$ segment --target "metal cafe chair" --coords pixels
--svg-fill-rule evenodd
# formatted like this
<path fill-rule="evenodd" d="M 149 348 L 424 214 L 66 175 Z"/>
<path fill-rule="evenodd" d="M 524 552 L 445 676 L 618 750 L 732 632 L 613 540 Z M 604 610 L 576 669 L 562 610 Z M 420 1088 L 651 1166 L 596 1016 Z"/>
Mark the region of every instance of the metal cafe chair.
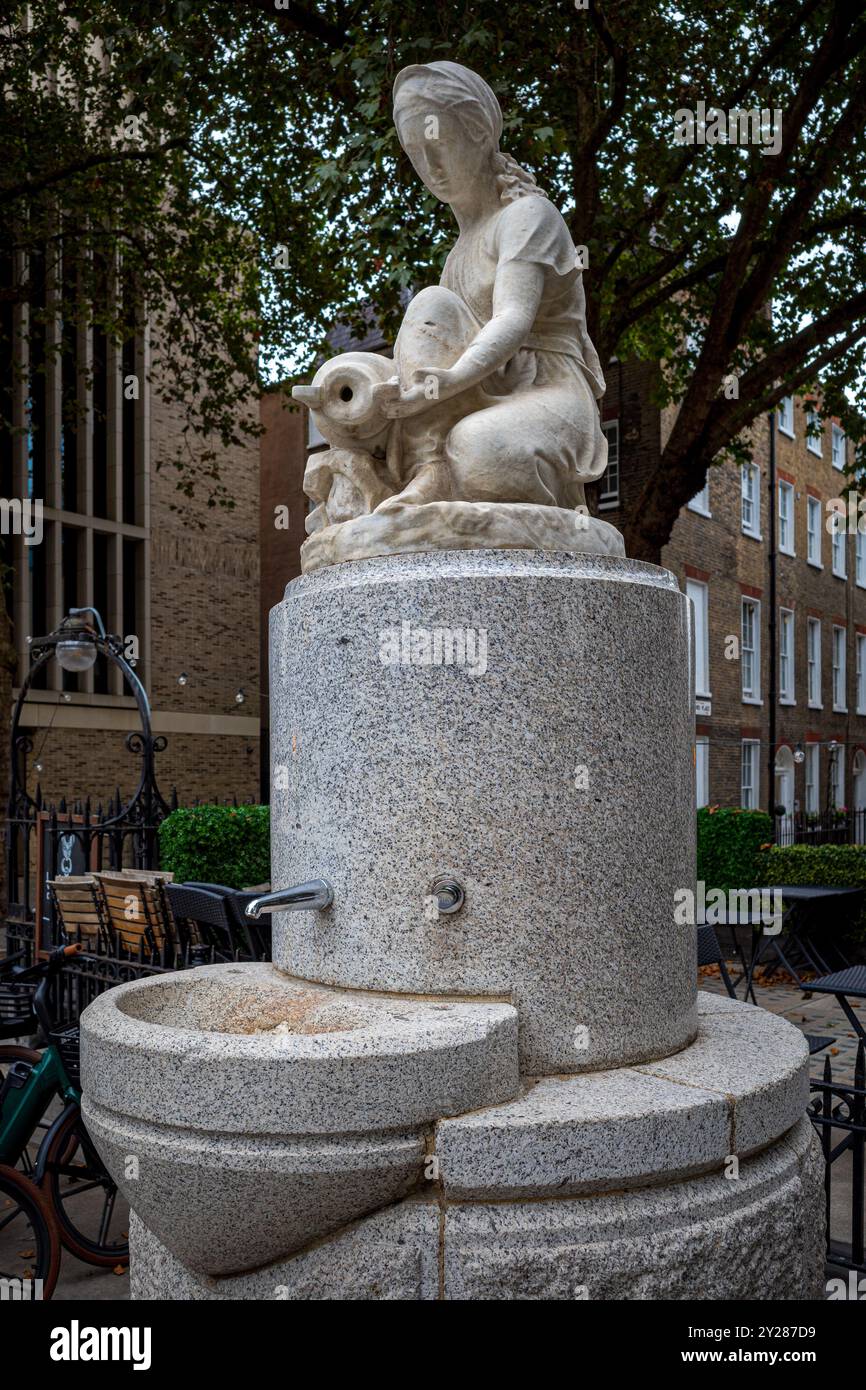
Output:
<path fill-rule="evenodd" d="M 271 960 L 271 923 L 265 918 L 260 922 L 250 922 L 245 915 L 246 904 L 261 894 L 261 888 L 252 891 L 236 890 L 225 885 L 194 881 L 187 881 L 184 886 L 203 890 L 222 896 L 225 900 L 228 913 L 237 930 L 239 937 L 248 944 L 252 959 Z"/>
<path fill-rule="evenodd" d="M 211 952 L 213 960 L 228 961 L 257 959 L 249 934 L 237 927 L 229 911 L 225 895 L 188 884 L 167 884 L 164 891 L 175 922 L 184 921 L 194 923 L 200 944 Z"/>
<path fill-rule="evenodd" d="M 729 997 L 736 1000 L 737 994 L 726 965 L 714 926 L 710 924 L 697 926 L 697 946 L 698 966 L 717 965 Z M 805 1034 L 809 1049 L 809 1055 L 813 1056 L 836 1041 L 835 1037 Z"/>

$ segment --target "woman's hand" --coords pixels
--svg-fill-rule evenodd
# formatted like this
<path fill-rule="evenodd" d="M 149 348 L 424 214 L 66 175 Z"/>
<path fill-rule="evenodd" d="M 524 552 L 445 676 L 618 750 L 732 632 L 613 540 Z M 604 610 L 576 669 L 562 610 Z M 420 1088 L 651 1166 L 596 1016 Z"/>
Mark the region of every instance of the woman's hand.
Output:
<path fill-rule="evenodd" d="M 420 368 L 412 371 L 410 383 L 400 391 L 399 396 L 386 402 L 383 407 L 385 416 L 392 419 L 419 414 L 455 394 L 462 389 L 462 384 L 452 368 Z"/>

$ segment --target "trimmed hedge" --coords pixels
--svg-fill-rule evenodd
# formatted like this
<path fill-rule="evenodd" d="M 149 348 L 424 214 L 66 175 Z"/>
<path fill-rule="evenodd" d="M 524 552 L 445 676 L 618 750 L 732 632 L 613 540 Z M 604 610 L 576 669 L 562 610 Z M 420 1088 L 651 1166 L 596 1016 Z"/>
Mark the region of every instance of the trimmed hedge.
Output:
<path fill-rule="evenodd" d="M 774 822 L 766 812 L 704 806 L 697 811 L 697 878 L 706 884 L 707 890 L 719 888 L 726 892 L 734 888 L 749 888 L 760 884 L 763 866 L 758 864 L 762 847 L 772 842 L 774 835 Z"/>
<path fill-rule="evenodd" d="M 866 887 L 866 846 L 846 844 L 831 844 L 817 845 L 798 844 L 789 846 L 770 845 L 760 855 L 761 881 L 768 885 Z M 850 933 L 857 941 L 866 940 L 866 906 L 856 915 L 850 915 L 850 909 L 843 909 L 851 916 Z"/>
<path fill-rule="evenodd" d="M 196 881 L 219 883 L 236 889 L 270 882 L 270 808 L 266 805 L 232 807 L 205 805 L 175 810 L 159 825 L 160 868 L 173 873 L 177 882 Z"/>

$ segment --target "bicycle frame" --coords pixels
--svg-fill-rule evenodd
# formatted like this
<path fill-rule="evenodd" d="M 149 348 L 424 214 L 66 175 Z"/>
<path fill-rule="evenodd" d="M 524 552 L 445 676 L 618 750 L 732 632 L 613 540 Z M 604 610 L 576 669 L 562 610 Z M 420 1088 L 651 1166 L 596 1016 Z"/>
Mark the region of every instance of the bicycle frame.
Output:
<path fill-rule="evenodd" d="M 69 1105 L 79 1106 L 82 1093 L 69 1082 L 57 1048 L 52 1045 L 45 1049 L 39 1062 L 32 1065 L 27 1078 L 21 1086 L 10 1088 L 5 1095 L 0 1122 L 0 1162 L 14 1167 L 26 1148 L 54 1096 L 59 1096 L 64 1102 L 63 1118 Z M 11 1068 L 30 1067 L 30 1063 L 10 1063 Z M 49 1132 L 49 1138 L 57 1124 L 55 1120 Z M 44 1140 L 40 1147 L 40 1154 L 44 1146 Z"/>

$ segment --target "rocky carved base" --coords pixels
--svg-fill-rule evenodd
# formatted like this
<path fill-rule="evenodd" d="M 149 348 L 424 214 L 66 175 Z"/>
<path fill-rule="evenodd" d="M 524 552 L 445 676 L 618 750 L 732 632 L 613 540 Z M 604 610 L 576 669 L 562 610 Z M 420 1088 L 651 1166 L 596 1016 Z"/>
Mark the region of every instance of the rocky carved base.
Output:
<path fill-rule="evenodd" d="M 382 556 L 444 550 L 521 549 L 622 557 L 625 553 L 623 535 L 610 523 L 579 511 L 535 504 L 449 501 L 412 506 L 386 503 L 386 509 L 321 529 L 310 536 L 300 549 L 304 573 L 343 562 Z"/>

